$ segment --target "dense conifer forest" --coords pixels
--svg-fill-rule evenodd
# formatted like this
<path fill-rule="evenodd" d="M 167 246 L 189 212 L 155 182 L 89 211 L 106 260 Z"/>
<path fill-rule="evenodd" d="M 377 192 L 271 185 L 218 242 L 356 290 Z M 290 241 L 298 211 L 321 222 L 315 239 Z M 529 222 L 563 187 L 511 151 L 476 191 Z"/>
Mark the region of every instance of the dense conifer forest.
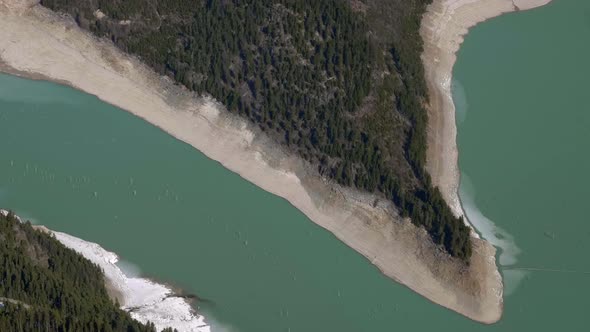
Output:
<path fill-rule="evenodd" d="M 96 331 L 107 332 L 156 332 L 152 324 L 144 325 L 132 319 L 129 314 L 119 308 L 110 298 L 105 287 L 103 274 L 100 268 L 72 250 L 68 249 L 50 235 L 34 229 L 30 223 L 21 223 L 11 213 L 7 216 L 0 215 L 0 331 L 20 332 L 39 331 L 47 332 L 51 331 L 70 332 Z"/>
<path fill-rule="evenodd" d="M 225 104 L 229 111 L 249 119 L 269 135 L 316 166 L 321 174 L 343 185 L 378 193 L 394 202 L 416 224 L 425 228 L 436 242 L 453 255 L 468 261 L 471 254 L 469 231 L 461 219 L 454 216 L 425 171 L 427 113 L 425 108 L 428 98 L 421 59 L 422 41 L 419 32 L 421 18 L 429 0 L 86 0 L 41 0 L 42 4 L 50 9 L 70 14 L 81 27 L 111 40 L 122 50 L 139 57 L 158 72 L 197 92 L 210 95 Z"/>

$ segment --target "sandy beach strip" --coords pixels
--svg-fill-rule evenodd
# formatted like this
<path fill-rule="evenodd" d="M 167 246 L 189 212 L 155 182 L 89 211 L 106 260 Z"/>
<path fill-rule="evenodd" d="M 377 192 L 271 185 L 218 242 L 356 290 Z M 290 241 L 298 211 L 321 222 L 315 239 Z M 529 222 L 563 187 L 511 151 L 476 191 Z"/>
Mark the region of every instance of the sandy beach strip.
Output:
<path fill-rule="evenodd" d="M 135 59 L 118 51 L 110 41 L 99 40 L 78 28 L 71 18 L 64 18 L 40 6 L 15 0 L 0 0 L 0 71 L 29 78 L 48 80 L 72 86 L 132 113 L 196 148 L 207 156 L 261 188 L 286 199 L 315 223 L 331 232 L 340 240 L 364 256 L 387 276 L 401 283 L 432 301 L 477 321 L 491 323 L 500 319 L 502 307 L 502 282 L 495 263 L 495 248 L 485 241 L 474 239 L 474 253 L 469 266 L 451 257 L 434 244 L 424 229 L 415 227 L 408 219 L 402 219 L 391 202 L 372 195 L 341 187 L 319 176 L 316 170 L 299 158 L 288 153 L 244 119 L 233 116 L 211 98 L 198 96 L 174 84 L 170 79 L 161 77 Z"/>

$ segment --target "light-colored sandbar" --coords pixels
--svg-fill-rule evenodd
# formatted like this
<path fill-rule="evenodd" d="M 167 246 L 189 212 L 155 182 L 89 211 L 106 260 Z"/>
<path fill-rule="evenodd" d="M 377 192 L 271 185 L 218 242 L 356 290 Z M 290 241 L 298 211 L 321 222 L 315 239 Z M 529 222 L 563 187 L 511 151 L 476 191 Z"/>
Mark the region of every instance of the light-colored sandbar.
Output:
<path fill-rule="evenodd" d="M 333 233 L 339 239 L 364 256 L 384 273 L 434 302 L 458 312 L 472 319 L 488 323 L 497 321 L 501 314 L 502 282 L 495 265 L 495 249 L 485 241 L 474 239 L 474 252 L 470 266 L 450 257 L 434 245 L 424 230 L 413 226 L 409 220 L 402 220 L 392 204 L 375 196 L 340 187 L 321 178 L 315 170 L 295 156 L 288 154 L 255 127 L 242 119 L 231 115 L 211 99 L 198 97 L 175 85 L 168 79 L 160 77 L 136 60 L 119 52 L 109 41 L 101 41 L 80 30 L 71 19 L 61 17 L 40 6 L 26 6 L 17 0 L 0 0 L 0 32 L 0 70 L 30 78 L 45 79 L 70 85 L 130 112 L 161 128 L 175 137 L 191 145 L 227 168 L 260 187 L 287 200 L 317 224 Z"/>

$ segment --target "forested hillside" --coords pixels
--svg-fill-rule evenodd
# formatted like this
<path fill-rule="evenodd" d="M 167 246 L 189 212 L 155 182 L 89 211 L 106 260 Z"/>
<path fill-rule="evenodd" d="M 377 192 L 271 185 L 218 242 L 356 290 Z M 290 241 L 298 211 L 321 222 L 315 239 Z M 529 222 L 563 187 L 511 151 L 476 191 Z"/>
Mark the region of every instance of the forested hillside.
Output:
<path fill-rule="evenodd" d="M 168 75 L 191 90 L 210 95 L 225 104 L 229 111 L 249 119 L 269 135 L 316 166 L 321 174 L 345 185 L 380 194 L 394 202 L 416 224 L 425 227 L 435 241 L 453 255 L 468 260 L 471 253 L 469 230 L 460 219 L 455 218 L 425 171 L 427 113 L 424 107 L 428 100 L 421 61 L 422 43 L 419 32 L 421 18 L 430 0 L 129 0 L 41 0 L 42 4 L 53 10 L 69 13 L 81 27 L 111 40 L 124 51 L 136 55 L 161 74 Z"/>
<path fill-rule="evenodd" d="M 11 214 L 5 217 L 0 213 L 0 331 L 20 332 L 37 331 L 88 331 L 155 332 L 155 327 L 144 325 L 132 319 L 129 314 L 123 311 L 109 298 L 105 286 L 102 271 L 95 265 L 72 250 L 68 249 L 48 234 L 36 230 L 28 223 L 21 223 Z"/>

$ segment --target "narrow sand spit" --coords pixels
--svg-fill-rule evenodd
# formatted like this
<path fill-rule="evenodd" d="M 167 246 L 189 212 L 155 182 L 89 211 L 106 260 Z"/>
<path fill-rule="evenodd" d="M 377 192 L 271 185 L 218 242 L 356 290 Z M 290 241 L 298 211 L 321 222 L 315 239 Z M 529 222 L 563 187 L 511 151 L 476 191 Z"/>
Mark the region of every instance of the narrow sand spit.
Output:
<path fill-rule="evenodd" d="M 400 218 L 396 209 L 392 204 L 373 195 L 361 193 L 340 187 L 320 177 L 316 171 L 298 158 L 287 153 L 248 122 L 225 111 L 223 107 L 210 98 L 197 96 L 175 85 L 168 79 L 159 76 L 135 59 L 121 53 L 108 41 L 98 40 L 89 34 L 80 30 L 70 18 L 65 18 L 29 1 L 11 0 L 0 0 L 0 71 L 31 78 L 44 79 L 69 85 L 88 93 L 144 119 L 195 148 L 245 179 L 270 192 L 286 199 L 318 225 L 332 232 L 336 237 L 364 256 L 387 276 L 403 284 L 434 302 L 480 322 L 491 323 L 500 319 L 502 308 L 502 283 L 495 264 L 495 248 L 485 241 L 474 239 L 474 253 L 469 267 L 450 257 L 434 245 L 425 231 L 414 226 L 406 219 Z"/>
<path fill-rule="evenodd" d="M 458 194 L 460 172 L 458 166 L 458 152 L 456 142 L 456 134 L 455 109 L 451 93 L 452 71 L 456 58 L 456 53 L 469 29 L 479 23 L 502 14 L 515 11 L 530 9 L 548 4 L 551 0 L 434 0 L 423 19 L 421 29 L 421 35 L 424 41 L 424 52 L 422 56 L 430 96 L 427 164 L 427 170 L 432 177 L 433 183 L 441 189 L 442 194 L 457 216 L 464 215 L 459 199 Z"/>

